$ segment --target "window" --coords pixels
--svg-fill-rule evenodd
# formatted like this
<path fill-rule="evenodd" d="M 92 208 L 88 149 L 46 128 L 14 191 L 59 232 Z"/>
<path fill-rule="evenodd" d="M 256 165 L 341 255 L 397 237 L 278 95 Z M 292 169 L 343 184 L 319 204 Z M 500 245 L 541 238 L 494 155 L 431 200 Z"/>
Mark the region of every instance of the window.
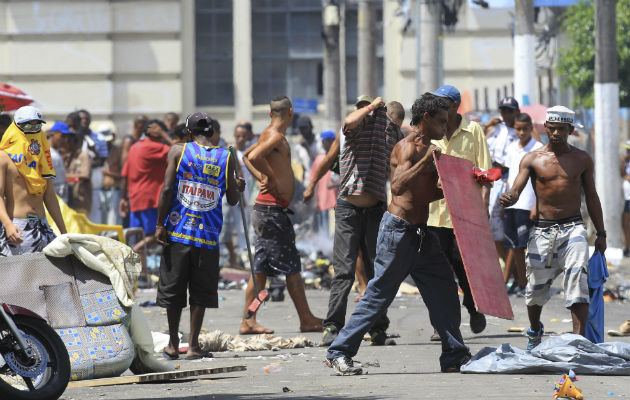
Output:
<path fill-rule="evenodd" d="M 253 94 L 254 104 L 266 104 L 275 95 L 284 94 L 292 98 L 317 99 L 322 102 L 322 68 L 323 63 L 322 22 L 322 0 L 256 0 L 252 2 L 253 80 Z M 348 4 L 346 10 L 346 81 L 348 102 L 353 103 L 358 94 L 357 87 L 357 5 Z M 379 58 L 377 70 L 379 92 L 382 93 L 383 80 L 382 43 L 382 23 L 377 27 L 377 53 Z M 382 21 L 382 5 L 377 2 L 377 21 Z"/>
<path fill-rule="evenodd" d="M 234 105 L 233 71 L 232 4 L 232 0 L 196 0 L 195 7 L 195 33 L 196 41 L 195 52 L 196 102 L 197 106 L 222 105 Z"/>

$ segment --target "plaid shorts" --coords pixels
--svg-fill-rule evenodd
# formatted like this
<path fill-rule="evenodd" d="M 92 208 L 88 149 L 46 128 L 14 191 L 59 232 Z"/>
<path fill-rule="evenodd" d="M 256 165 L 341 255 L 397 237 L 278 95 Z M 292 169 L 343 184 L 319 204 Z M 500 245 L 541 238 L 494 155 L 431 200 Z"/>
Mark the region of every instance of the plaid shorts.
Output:
<path fill-rule="evenodd" d="M 528 280 L 525 297 L 527 305 L 544 305 L 550 298 L 550 290 L 553 280 L 563 272 L 563 286 L 567 308 L 577 303 L 589 303 L 588 272 L 588 241 L 586 229 L 581 221 L 567 223 L 560 223 L 545 227 L 537 226 L 531 231 L 527 248 L 526 265 L 527 276 Z"/>

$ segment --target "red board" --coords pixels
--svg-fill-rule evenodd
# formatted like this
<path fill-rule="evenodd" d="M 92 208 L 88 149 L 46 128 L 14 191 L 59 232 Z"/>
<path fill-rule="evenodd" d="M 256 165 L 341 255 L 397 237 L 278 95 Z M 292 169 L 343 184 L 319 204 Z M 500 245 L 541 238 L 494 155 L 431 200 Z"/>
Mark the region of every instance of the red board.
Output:
<path fill-rule="evenodd" d="M 472 172 L 473 165 L 471 161 L 456 157 L 445 155 L 441 155 L 436 163 L 448 209 L 475 303 L 479 312 L 505 319 L 513 319 L 513 314 L 506 290 L 502 272 L 491 231 L 486 208 L 483 201 L 479 185 L 474 178 Z"/>

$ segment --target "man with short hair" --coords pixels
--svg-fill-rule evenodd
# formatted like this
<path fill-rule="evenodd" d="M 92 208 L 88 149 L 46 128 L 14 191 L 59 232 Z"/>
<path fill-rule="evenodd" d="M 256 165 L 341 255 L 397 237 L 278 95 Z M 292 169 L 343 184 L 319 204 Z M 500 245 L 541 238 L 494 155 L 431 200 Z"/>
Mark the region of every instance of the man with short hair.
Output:
<path fill-rule="evenodd" d="M 0 255 L 9 256 L 41 251 L 55 236 L 46 219 L 45 206 L 61 233 L 65 235 L 66 229 L 52 181 L 55 177 L 55 171 L 53 166 L 47 139 L 41 128 L 44 121 L 41 113 L 36 107 L 24 106 L 17 110 L 11 123 L 0 140 L 0 192 L 0 221 L 2 225 L 0 232 Z"/>
<path fill-rule="evenodd" d="M 128 158 L 122 169 L 122 196 L 119 207 L 120 213 L 124 216 L 129 212 L 129 227 L 143 227 L 146 237 L 134 246 L 134 251 L 141 253 L 143 247 L 153 243 L 158 211 L 158 198 L 167 164 L 167 157 L 170 147 L 162 142 L 167 137 L 166 128 L 162 121 L 154 119 L 146 123 L 146 137 L 131 146 Z"/>
<path fill-rule="evenodd" d="M 516 273 L 519 294 L 524 293 L 527 282 L 525 263 L 525 251 L 531 226 L 531 221 L 535 220 L 535 209 L 536 197 L 530 182 L 527 182 L 518 202 L 504 210 L 504 246 L 507 250 L 507 254 L 504 275 L 506 284 L 510 276 L 510 272 L 513 266 Z M 542 144 L 536 141 L 532 135 L 533 127 L 531 117 L 525 112 L 515 117 L 514 127 L 519 140 L 514 142 L 508 146 L 505 164 L 509 169 L 507 184 L 508 189 L 513 186 L 519 171 L 519 164 L 525 154 L 541 148 Z"/>
<path fill-rule="evenodd" d="M 223 226 L 221 242 L 227 249 L 229 253 L 229 263 L 232 268 L 238 268 L 243 266 L 237 259 L 234 243 L 234 236 L 236 236 L 238 247 L 242 249 L 246 247 L 245 235 L 239 209 L 231 207 L 224 207 L 223 212 Z M 235 146 L 234 146 L 238 161 L 237 166 L 239 173 L 246 183 L 246 187 L 244 195 L 244 206 L 247 206 L 249 199 L 249 193 L 252 191 L 247 189 L 252 182 L 250 173 L 243 162 L 243 155 L 247 148 L 249 133 L 246 127 L 242 125 L 237 125 L 234 130 Z M 246 214 L 247 220 L 249 224 L 249 215 Z"/>
<path fill-rule="evenodd" d="M 531 350 L 540 344 L 544 329 L 540 319 L 543 306 L 549 299 L 552 282 L 559 274 L 563 274 L 563 287 L 566 302 L 565 306 L 570 310 L 573 323 L 573 333 L 584 335 L 589 308 L 588 265 L 589 257 L 588 236 L 580 212 L 581 194 L 584 190 L 587 209 L 596 230 L 595 250 L 603 254 L 606 249 L 606 236 L 601 205 L 594 182 L 594 165 L 590 155 L 566 143 L 574 128 L 575 112 L 563 106 L 555 106 L 547 110 L 545 128 L 549 141 L 544 147 L 527 153 L 521 160 L 518 174 L 512 187 L 500 197 L 500 202 L 505 208 L 517 203 L 523 190 L 530 178 L 536 195 L 536 218 L 534 232 L 530 235 L 526 260 L 527 277 L 528 281 L 525 296 L 530 326 L 526 333 L 528 337 L 527 350 Z"/>
<path fill-rule="evenodd" d="M 291 211 L 288 207 L 294 194 L 295 180 L 291 164 L 290 146 L 286 138 L 286 131 L 292 121 L 293 113 L 291 101 L 285 96 L 276 96 L 270 102 L 270 124 L 262 133 L 257 143 L 248 149 L 243 156 L 243 161 L 256 180 L 260 191 L 253 208 L 252 222 L 256 235 L 254 264 L 251 271 L 256 277 L 260 289 L 265 287 L 267 276 L 285 275 L 288 291 L 294 303 L 300 322 L 300 331 L 305 332 L 322 331 L 322 321 L 313 315 L 308 304 L 301 275 L 301 260 L 295 244 L 295 235 L 290 217 Z M 247 319 L 248 307 L 258 295 L 254 289 L 253 280 L 250 278 L 246 293 L 244 311 L 239 333 L 244 334 L 273 333 L 273 330 L 264 328 L 256 322 L 256 314 Z"/>
<path fill-rule="evenodd" d="M 500 101 L 498 106 L 501 118 L 497 117 L 493 118 L 484 125 L 484 130 L 491 158 L 493 163 L 493 167 L 501 168 L 503 174 L 502 178 L 494 182 L 489 197 L 489 220 L 497 252 L 504 261 L 507 261 L 507 257 L 506 250 L 503 244 L 505 235 L 504 230 L 504 223 L 502 215 L 502 209 L 498 203 L 498 198 L 506 189 L 508 174 L 508 168 L 506 164 L 508 146 L 518 140 L 516 133 L 514 129 L 515 117 L 520 113 L 519 104 L 513 97 L 505 97 Z"/>
<path fill-rule="evenodd" d="M 387 114 L 394 123 L 400 127 L 402 127 L 404 120 L 405 116 L 405 112 L 404 108 L 401 103 L 395 101 L 391 101 L 386 104 Z"/>
<path fill-rule="evenodd" d="M 166 127 L 167 134 L 172 138 L 174 139 L 174 131 L 179 121 L 179 117 L 176 113 L 172 112 L 168 112 L 168 113 L 164 115 L 163 120 L 162 120 Z"/>
<path fill-rule="evenodd" d="M 64 159 L 66 174 L 66 178 L 68 185 L 68 206 L 72 208 L 77 212 L 89 215 L 91 209 L 93 193 L 92 188 L 92 165 L 89 154 L 84 150 L 83 142 L 84 136 L 69 130 L 63 134 L 64 148 L 68 149 Z"/>
<path fill-rule="evenodd" d="M 134 119 L 132 126 L 132 130 L 130 134 L 126 135 L 123 139 L 121 147 L 121 162 L 123 166 L 126 162 L 128 157 L 129 150 L 132 145 L 139 141 L 144 133 L 144 129 L 149 117 L 145 115 L 137 115 Z"/>
<path fill-rule="evenodd" d="M 244 190 L 244 181 L 234 177 L 235 160 L 231 160 L 228 150 L 218 147 L 219 133 L 213 130 L 212 120 L 206 113 L 198 112 L 187 116 L 186 125 L 193 139 L 191 143 L 175 144 L 168 153 L 168 162 L 159 199 L 155 239 L 165 248 L 161 260 L 157 299 L 158 305 L 166 308 L 169 327 L 169 343 L 161 353 L 170 360 L 179 358 L 179 343 L 178 330 L 182 310 L 186 305 L 187 288 L 190 296 L 190 339 L 186 359 L 191 360 L 213 356 L 202 351 L 198 339 L 206 308 L 218 308 L 219 250 L 219 236 L 222 226 L 222 197 L 226 196 L 229 206 L 238 203 L 238 192 Z"/>
<path fill-rule="evenodd" d="M 334 276 L 331 285 L 327 317 L 325 321 L 321 345 L 330 345 L 345 323 L 347 299 L 355 277 L 355 268 L 359 251 L 361 251 L 365 274 L 368 280 L 374 276 L 374 261 L 379 225 L 386 207 L 387 196 L 386 189 L 386 182 L 389 176 L 389 157 L 395 144 L 403 138 L 399 128 L 388 116 L 384 101 L 379 97 L 370 102 L 367 96 L 357 98 L 356 109 L 345 118 L 341 138 L 345 139 L 340 158 L 340 187 L 335 213 L 335 227 L 333 257 Z M 372 343 L 376 345 L 384 345 L 386 341 L 386 331 L 389 325 L 389 320 L 384 312 L 370 329 Z"/>
<path fill-rule="evenodd" d="M 483 131 L 477 123 L 464 118 L 457 112 L 461 101 L 460 91 L 451 85 L 446 85 L 437 89 L 433 94 L 445 98 L 450 105 L 448 110 L 449 118 L 446 134 L 440 139 L 431 142 L 440 148 L 443 153 L 472 161 L 475 167 L 485 170 L 492 168 L 490 156 Z M 470 315 L 470 327 L 473 333 L 480 333 L 485 329 L 486 323 L 485 316 L 477 311 L 456 239 L 445 199 L 441 199 L 431 203 L 428 221 L 429 229 L 439 237 L 441 246 L 455 273 L 460 287 L 464 293 L 463 304 L 467 309 Z M 481 189 L 485 204 L 488 204 L 489 189 L 483 185 Z M 439 337 L 436 331 L 431 338 L 432 341 L 440 341 Z"/>
<path fill-rule="evenodd" d="M 353 365 L 352 357 L 356 355 L 364 335 L 392 302 L 403 280 L 410 274 L 419 289 L 434 324 L 442 339 L 442 353 L 440 357 L 441 372 L 458 372 L 461 366 L 470 359 L 469 350 L 464 344 L 459 328 L 461 316 L 457 288 L 447 260 L 441 249 L 438 237 L 427 228 L 426 222 L 429 215 L 429 203 L 444 196 L 438 186 L 438 175 L 434 163 L 434 155 L 440 156 L 440 148 L 431 144 L 431 140 L 439 140 L 446 132 L 449 104 L 445 99 L 426 92 L 422 97 L 416 100 L 412 108 L 412 132 L 395 146 L 391 156 L 391 184 L 392 200 L 380 224 L 374 278 L 369 281 L 366 291 L 350 318 L 328 349 L 325 361 L 340 375 L 357 375 L 362 373 L 362 369 Z"/>
<path fill-rule="evenodd" d="M 121 147 L 115 143 L 116 135 L 112 129 L 107 127 L 101 127 L 98 131 L 103 135 L 108 147 L 108 157 L 105 162 L 102 172 L 103 176 L 103 181 L 101 193 L 101 217 L 104 224 L 113 225 L 122 225 L 122 219 L 118 209 L 121 197 L 121 182 L 122 178 L 121 174 L 122 170 L 121 157 Z"/>

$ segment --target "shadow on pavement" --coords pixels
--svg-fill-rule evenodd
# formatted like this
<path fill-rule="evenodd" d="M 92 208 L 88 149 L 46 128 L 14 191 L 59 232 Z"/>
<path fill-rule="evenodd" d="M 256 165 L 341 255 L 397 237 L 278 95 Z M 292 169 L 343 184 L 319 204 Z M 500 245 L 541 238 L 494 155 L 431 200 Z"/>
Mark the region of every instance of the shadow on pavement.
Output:
<path fill-rule="evenodd" d="M 338 395 L 320 396 L 296 396 L 294 392 L 289 391 L 289 392 L 254 394 L 237 394 L 233 393 L 219 394 L 195 395 L 188 396 L 168 397 L 160 397 L 161 400 L 177 400 L 181 399 L 188 400 L 275 400 L 284 396 L 293 400 L 307 400 L 330 399 L 334 399 L 339 398 Z M 349 398 L 359 400 L 376 400 L 382 398 L 382 396 L 360 396 L 352 397 L 344 396 L 344 398 Z M 130 400 L 145 400 L 150 398 L 135 398 Z"/>

